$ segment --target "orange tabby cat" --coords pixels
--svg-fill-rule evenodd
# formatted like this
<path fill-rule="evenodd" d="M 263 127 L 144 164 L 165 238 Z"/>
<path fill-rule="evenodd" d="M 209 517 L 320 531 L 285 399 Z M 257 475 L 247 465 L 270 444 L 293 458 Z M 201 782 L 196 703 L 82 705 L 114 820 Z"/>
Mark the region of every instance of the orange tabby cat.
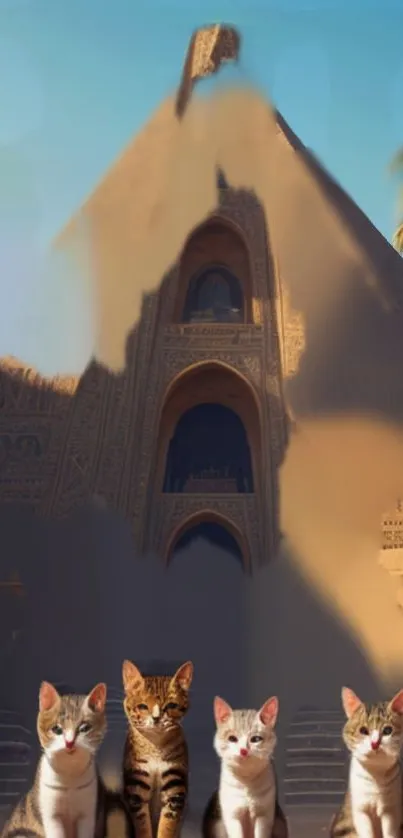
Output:
<path fill-rule="evenodd" d="M 193 665 L 189 662 L 182 665 L 173 676 L 143 676 L 135 665 L 129 661 L 123 663 L 123 680 L 125 693 L 124 708 L 129 724 L 124 757 L 124 794 L 132 816 L 137 838 L 151 838 L 156 832 L 157 838 L 178 838 L 184 812 L 188 787 L 188 750 L 181 723 L 189 705 L 188 695 L 193 675 Z"/>

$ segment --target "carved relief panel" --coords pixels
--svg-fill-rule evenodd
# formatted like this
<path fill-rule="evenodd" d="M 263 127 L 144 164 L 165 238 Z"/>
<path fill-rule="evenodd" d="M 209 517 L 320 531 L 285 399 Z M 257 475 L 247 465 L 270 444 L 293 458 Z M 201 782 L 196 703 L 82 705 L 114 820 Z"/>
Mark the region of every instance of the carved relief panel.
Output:
<path fill-rule="evenodd" d="M 284 420 L 281 396 L 281 364 L 278 351 L 278 334 L 276 316 L 273 306 L 273 289 L 268 290 L 268 259 L 264 225 L 259 206 L 252 195 L 234 193 L 229 190 L 225 194 L 219 210 L 213 217 L 221 217 L 241 229 L 250 255 L 250 285 L 254 303 L 252 318 L 259 310 L 261 321 L 234 325 L 215 323 L 180 324 L 172 322 L 180 281 L 180 266 L 175 266 L 164 282 L 159 302 L 155 309 L 152 365 L 148 367 L 143 392 L 142 428 L 137 438 L 137 445 L 140 455 L 136 472 L 130 466 L 130 478 L 127 484 L 127 512 L 133 520 L 138 545 L 142 550 L 157 549 L 158 533 L 164 533 L 171 525 L 168 520 L 172 510 L 172 501 L 162 497 L 154 481 L 158 458 L 159 425 L 165 395 L 171 383 L 183 372 L 205 362 L 214 361 L 238 371 L 253 387 L 261 404 L 262 426 L 261 454 L 265 463 L 262 481 L 257 486 L 256 496 L 253 502 L 255 518 L 262 520 L 262 513 L 267 518 L 267 498 L 270 508 L 274 508 L 273 464 L 271 458 L 275 451 L 274 466 L 281 459 L 284 443 Z M 190 497 L 180 499 L 181 509 L 189 509 L 201 502 L 200 498 L 196 501 Z M 262 525 L 259 530 L 260 547 L 254 544 L 255 555 L 262 556 L 265 552 Z M 139 431 L 139 422 L 132 425 Z M 244 516 L 241 525 L 246 526 Z"/>

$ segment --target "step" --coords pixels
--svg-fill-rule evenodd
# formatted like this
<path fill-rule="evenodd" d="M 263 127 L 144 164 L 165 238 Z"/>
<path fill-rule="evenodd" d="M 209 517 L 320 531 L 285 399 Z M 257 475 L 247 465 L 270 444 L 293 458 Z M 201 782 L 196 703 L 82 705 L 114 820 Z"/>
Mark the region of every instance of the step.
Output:
<path fill-rule="evenodd" d="M 333 708 L 320 709 L 318 708 L 303 708 L 298 710 L 293 720 L 293 723 L 300 720 L 336 720 L 340 721 L 341 726 L 343 726 L 345 722 L 345 717 L 341 709 Z"/>
<path fill-rule="evenodd" d="M 341 746 L 343 740 L 339 734 L 331 730 L 323 730 L 322 728 L 312 731 L 305 731 L 298 727 L 298 730 L 295 729 L 286 735 L 286 743 L 298 742 L 301 741 L 314 743 L 316 745 L 327 745 L 331 742 Z"/>
<path fill-rule="evenodd" d="M 333 778 L 284 778 L 284 788 L 286 793 L 319 791 L 344 792 L 346 788 L 346 782 L 344 778 L 337 779 Z"/>
<path fill-rule="evenodd" d="M 333 735 L 337 738 L 341 738 L 341 728 L 339 720 L 332 719 L 328 720 L 308 719 L 310 720 L 302 720 L 294 721 L 290 726 L 288 735 L 297 734 L 307 735 L 306 734 L 325 732 L 324 733 Z"/>
<path fill-rule="evenodd" d="M 14 763 L 23 764 L 30 761 L 31 755 L 31 748 L 28 744 L 17 741 L 0 742 L 0 762 L 5 763 Z"/>
<path fill-rule="evenodd" d="M 320 747 L 322 748 L 305 747 L 303 744 L 299 747 L 287 748 L 287 758 L 289 762 L 295 758 L 303 759 L 314 762 L 322 760 L 325 761 L 341 761 L 346 758 L 345 750 L 340 747 Z"/>
<path fill-rule="evenodd" d="M 0 807 L 7 805 L 14 806 L 18 799 L 26 792 L 32 779 L 32 762 L 34 737 L 30 730 L 25 726 L 19 714 L 13 711 L 2 709 L 0 713 Z"/>
<path fill-rule="evenodd" d="M 327 791 L 303 792 L 299 791 L 294 793 L 290 792 L 284 794 L 285 804 L 286 808 L 301 806 L 306 807 L 312 807 L 333 806 L 335 811 L 342 802 L 344 798 L 344 790 L 342 793 L 338 791 Z"/>
<path fill-rule="evenodd" d="M 299 759 L 294 761 L 290 761 L 286 763 L 284 774 L 286 779 L 292 780 L 304 776 L 308 776 L 313 779 L 316 778 L 322 778 L 326 779 L 330 778 L 343 779 L 347 776 L 347 763 L 344 761 L 335 761 L 333 760 L 323 761 L 315 760 L 317 761 L 301 760 Z"/>
<path fill-rule="evenodd" d="M 348 761 L 347 752 L 342 739 L 342 730 L 344 723 L 344 718 L 340 709 L 300 708 L 293 720 L 285 740 L 286 750 L 286 761 L 283 780 L 283 786 L 286 806 L 296 807 L 340 805 L 345 793 Z"/>

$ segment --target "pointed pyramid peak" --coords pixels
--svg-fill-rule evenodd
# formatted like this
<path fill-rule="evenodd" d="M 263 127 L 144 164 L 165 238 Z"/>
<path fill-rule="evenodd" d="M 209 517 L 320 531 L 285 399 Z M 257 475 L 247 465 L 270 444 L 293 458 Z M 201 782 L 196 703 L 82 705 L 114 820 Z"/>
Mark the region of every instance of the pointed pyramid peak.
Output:
<path fill-rule="evenodd" d="M 241 40 L 239 33 L 234 26 L 223 24 L 213 24 L 198 28 L 194 33 L 190 41 L 185 60 L 180 87 L 177 96 L 177 115 L 181 117 L 190 98 L 194 84 L 201 78 L 217 73 L 223 63 L 238 60 Z"/>

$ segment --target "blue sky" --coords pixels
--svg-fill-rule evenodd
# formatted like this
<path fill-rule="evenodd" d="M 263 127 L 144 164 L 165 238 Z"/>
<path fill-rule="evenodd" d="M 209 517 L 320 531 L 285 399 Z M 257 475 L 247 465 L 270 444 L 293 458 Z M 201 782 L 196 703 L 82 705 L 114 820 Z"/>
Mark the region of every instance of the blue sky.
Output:
<path fill-rule="evenodd" d="M 38 329 L 46 333 L 50 310 L 70 303 L 56 298 L 44 305 L 44 288 L 38 289 L 39 273 L 34 268 L 42 250 L 102 177 L 106 170 L 165 95 L 175 87 L 190 34 L 197 25 L 224 19 L 241 27 L 244 40 L 241 77 L 257 84 L 269 94 L 302 140 L 310 146 L 386 237 L 391 236 L 396 215 L 396 184 L 388 177 L 387 166 L 394 151 L 403 141 L 403 50 L 403 0 L 239 0 L 197 3 L 191 0 L 0 0 L 0 264 L 3 285 L 6 273 L 12 280 L 0 319 L 0 354 L 8 352 L 31 358 Z"/>

